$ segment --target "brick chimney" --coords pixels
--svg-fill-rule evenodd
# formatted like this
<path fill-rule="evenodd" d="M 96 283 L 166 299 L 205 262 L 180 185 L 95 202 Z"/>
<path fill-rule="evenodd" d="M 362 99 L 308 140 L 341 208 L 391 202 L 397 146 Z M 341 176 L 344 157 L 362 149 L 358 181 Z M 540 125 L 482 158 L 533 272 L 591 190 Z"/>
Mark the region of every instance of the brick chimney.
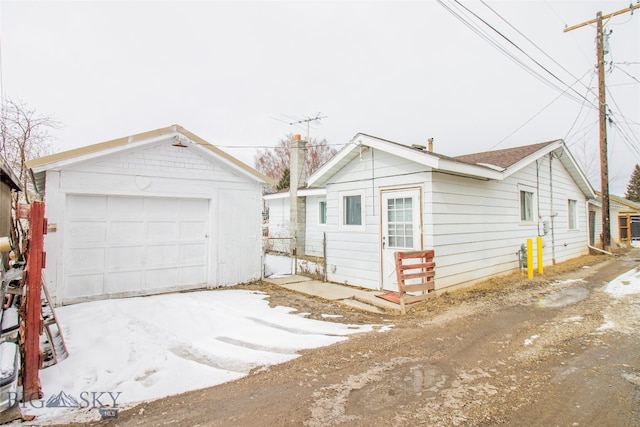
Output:
<path fill-rule="evenodd" d="M 300 187 L 304 187 L 306 180 L 305 168 L 306 154 L 306 141 L 302 140 L 300 135 L 296 133 L 290 147 L 290 236 L 296 238 L 296 245 L 292 249 L 292 254 L 304 255 L 305 251 L 306 217 L 306 198 L 302 197 L 298 197 L 297 192 Z"/>

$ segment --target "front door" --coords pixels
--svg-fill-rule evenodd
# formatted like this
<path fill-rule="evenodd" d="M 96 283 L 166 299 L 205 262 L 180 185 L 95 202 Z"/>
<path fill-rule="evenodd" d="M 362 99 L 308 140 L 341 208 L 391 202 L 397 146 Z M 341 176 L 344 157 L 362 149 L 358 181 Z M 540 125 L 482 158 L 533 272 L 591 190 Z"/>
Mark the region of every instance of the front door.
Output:
<path fill-rule="evenodd" d="M 381 196 L 382 210 L 381 214 L 382 222 L 381 244 L 382 252 L 382 272 L 383 278 L 382 283 L 383 289 L 398 292 L 394 253 L 398 251 L 422 250 L 421 227 L 421 207 L 420 188 L 403 190 L 383 191 Z"/>

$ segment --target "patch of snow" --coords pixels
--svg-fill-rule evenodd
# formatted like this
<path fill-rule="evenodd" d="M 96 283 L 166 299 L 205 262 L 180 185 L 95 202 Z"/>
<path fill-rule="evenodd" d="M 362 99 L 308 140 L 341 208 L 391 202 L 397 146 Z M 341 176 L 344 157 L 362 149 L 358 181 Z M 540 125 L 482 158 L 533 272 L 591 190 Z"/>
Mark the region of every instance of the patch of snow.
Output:
<path fill-rule="evenodd" d="M 16 344 L 11 342 L 5 342 L 0 345 L 0 379 L 5 380 L 3 379 L 8 378 L 14 375 L 16 368 L 16 355 L 18 348 Z"/>
<path fill-rule="evenodd" d="M 640 246 L 640 241 L 636 240 L 632 240 L 631 242 L 631 246 L 635 248 L 639 248 Z"/>
<path fill-rule="evenodd" d="M 565 323 L 576 323 L 581 322 L 584 318 L 581 316 L 573 316 L 566 318 L 562 321 Z"/>
<path fill-rule="evenodd" d="M 104 393 L 101 404 L 122 407 L 132 403 L 155 399 L 191 390 L 205 388 L 240 378 L 257 367 L 280 363 L 296 358 L 299 350 L 329 345 L 347 339 L 347 335 L 375 330 L 373 325 L 350 325 L 310 319 L 291 314 L 295 310 L 281 306 L 270 309 L 266 294 L 243 290 L 215 290 L 98 301 L 59 307 L 57 313 L 69 351 L 69 357 L 61 362 L 40 371 L 43 396 L 41 400 L 20 404 L 23 414 L 38 416 L 30 425 L 85 421 L 99 418 L 98 408 L 90 405 L 92 393 Z M 62 394 L 76 398 L 79 408 L 46 407 L 46 402 Z"/>
<path fill-rule="evenodd" d="M 273 278 L 291 275 L 293 270 L 293 259 L 287 256 L 276 255 L 272 254 L 265 254 L 264 263 L 264 276 Z"/>
<path fill-rule="evenodd" d="M 332 314 L 321 314 L 321 317 L 326 318 L 339 318 L 343 317 L 342 315 Z"/>
<path fill-rule="evenodd" d="M 611 322 L 613 321 L 608 321 L 603 322 L 597 329 L 599 331 L 607 330 L 616 328 L 615 327 L 615 323 Z"/>
<path fill-rule="evenodd" d="M 614 297 L 619 298 L 627 295 L 640 293 L 640 267 L 631 270 L 619 276 L 607 284 L 605 291 Z"/>
<path fill-rule="evenodd" d="M 533 335 L 531 337 L 524 340 L 524 345 L 527 346 L 532 344 L 535 339 L 539 338 L 539 335 L 537 334 Z"/>

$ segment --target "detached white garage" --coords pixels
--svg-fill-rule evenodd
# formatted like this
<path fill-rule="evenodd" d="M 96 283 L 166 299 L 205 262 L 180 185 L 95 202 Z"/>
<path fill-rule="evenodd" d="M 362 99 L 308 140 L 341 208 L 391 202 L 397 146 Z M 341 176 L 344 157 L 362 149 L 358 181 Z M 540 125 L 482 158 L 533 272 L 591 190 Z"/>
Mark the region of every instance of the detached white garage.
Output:
<path fill-rule="evenodd" d="M 179 290 L 231 285 L 260 278 L 261 269 L 261 199 L 263 186 L 268 184 L 268 178 L 179 126 L 170 127 L 39 158 L 29 163 L 39 190 L 44 196 L 49 232 L 45 237 L 47 256 L 45 275 L 53 300 L 59 305 L 95 299 L 149 294 Z"/>

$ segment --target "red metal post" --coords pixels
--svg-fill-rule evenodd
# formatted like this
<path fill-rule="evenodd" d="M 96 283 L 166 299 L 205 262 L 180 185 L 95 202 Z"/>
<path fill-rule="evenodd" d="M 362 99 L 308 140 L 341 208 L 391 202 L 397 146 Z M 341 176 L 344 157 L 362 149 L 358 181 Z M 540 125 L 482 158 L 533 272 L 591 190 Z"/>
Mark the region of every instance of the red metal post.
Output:
<path fill-rule="evenodd" d="M 41 316 L 42 268 L 44 268 L 44 254 L 43 247 L 46 231 L 46 221 L 44 217 L 44 202 L 32 202 L 29 217 L 29 235 L 27 245 L 25 277 L 23 279 L 23 286 L 27 286 L 23 291 L 23 299 L 21 303 L 21 311 L 24 318 L 24 333 L 22 347 L 23 364 L 22 369 L 23 391 L 23 401 L 42 398 L 41 386 L 39 379 L 39 371 L 42 361 L 40 351 L 40 336 L 43 330 Z"/>

